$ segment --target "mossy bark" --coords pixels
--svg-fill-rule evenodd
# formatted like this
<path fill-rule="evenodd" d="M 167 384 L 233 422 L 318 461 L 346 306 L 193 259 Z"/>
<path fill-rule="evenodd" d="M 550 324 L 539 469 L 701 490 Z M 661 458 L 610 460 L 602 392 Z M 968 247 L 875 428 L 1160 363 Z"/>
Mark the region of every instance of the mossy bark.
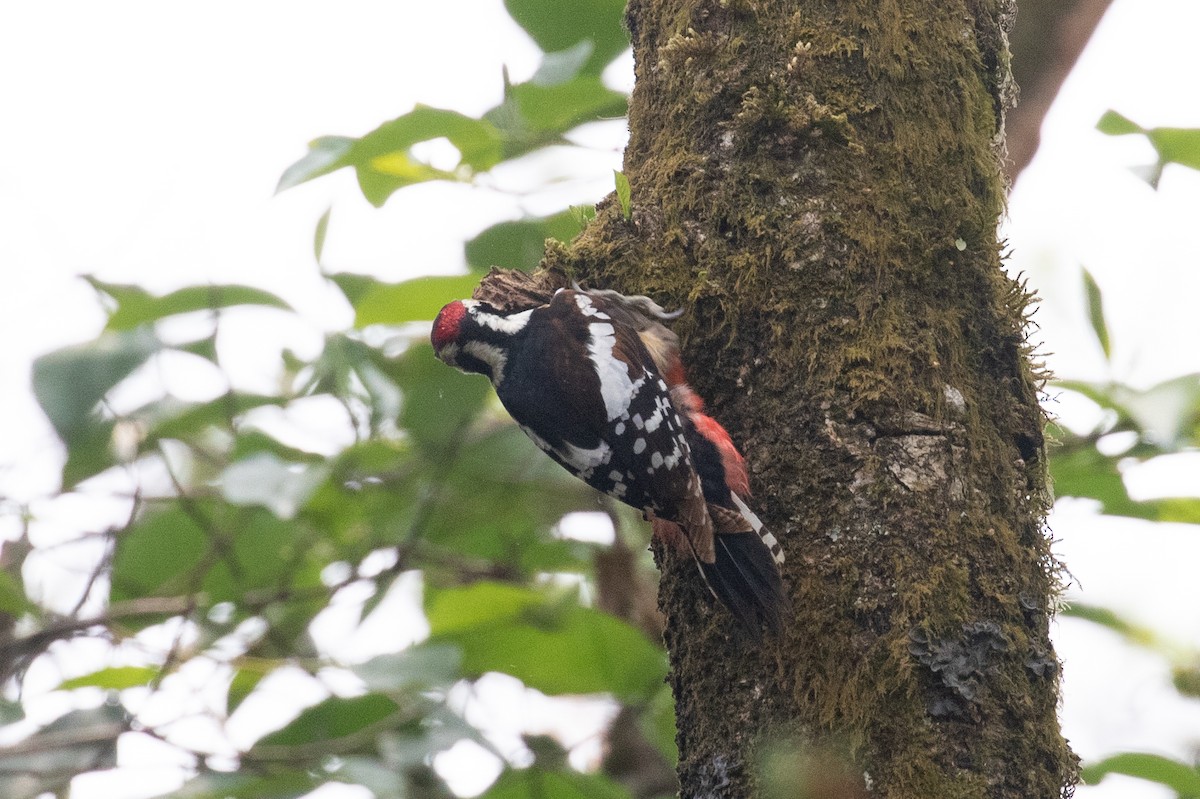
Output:
<path fill-rule="evenodd" d="M 672 553 L 658 551 L 679 732 L 682 797 L 761 797 L 760 765 L 770 746 L 800 764 L 804 751 L 844 751 L 853 765 L 844 795 L 883 797 L 1055 797 L 1069 788 L 1076 764 L 1056 724 L 1057 664 L 1047 635 L 1058 577 L 1043 526 L 1048 497 L 1037 379 L 1025 338 L 1028 294 L 1001 271 L 996 228 L 1005 193 L 999 162 L 1009 86 L 1005 32 L 1011 8 L 998 0 L 823 0 L 631 0 L 628 15 L 637 66 L 625 170 L 632 188 L 632 220 L 610 202 L 576 244 L 547 255 L 591 285 L 649 294 L 666 306 L 687 307 L 680 323 L 691 380 L 746 453 L 759 513 L 784 543 L 794 614 L 783 640 L 750 647 L 700 589 L 691 566 Z"/>

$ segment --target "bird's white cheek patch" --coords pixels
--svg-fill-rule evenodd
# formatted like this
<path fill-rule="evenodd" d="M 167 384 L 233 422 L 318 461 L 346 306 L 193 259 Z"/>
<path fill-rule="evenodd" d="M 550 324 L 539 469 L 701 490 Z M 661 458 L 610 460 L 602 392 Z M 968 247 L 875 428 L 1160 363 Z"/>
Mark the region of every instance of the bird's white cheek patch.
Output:
<path fill-rule="evenodd" d="M 498 385 L 503 379 L 504 372 L 507 362 L 507 356 L 501 348 L 481 341 L 468 341 L 463 347 L 463 352 L 473 356 L 487 364 L 491 368 L 492 374 L 491 378 L 493 383 Z"/>
<path fill-rule="evenodd" d="M 456 368 L 460 368 L 456 362 L 456 358 L 459 352 L 459 346 L 454 343 L 450 343 L 435 352 L 436 356 L 445 363 Z"/>

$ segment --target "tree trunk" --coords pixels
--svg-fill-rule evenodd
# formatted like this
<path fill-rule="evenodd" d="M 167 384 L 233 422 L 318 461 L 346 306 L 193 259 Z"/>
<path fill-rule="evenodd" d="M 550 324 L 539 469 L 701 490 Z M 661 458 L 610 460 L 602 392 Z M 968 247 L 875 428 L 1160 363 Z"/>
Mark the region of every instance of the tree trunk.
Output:
<path fill-rule="evenodd" d="M 1047 632 L 1059 583 L 1043 525 L 1048 498 L 1036 369 L 1025 337 L 1028 294 L 1001 271 L 996 226 L 1005 196 L 998 155 L 1011 88 L 1005 32 L 1013 9 L 999 1 L 630 0 L 628 15 L 637 66 L 625 170 L 632 188 L 632 220 L 611 200 L 575 246 L 547 253 L 591 285 L 647 294 L 688 311 L 678 323 L 693 382 L 748 456 L 759 514 L 784 542 L 794 615 L 783 639 L 756 646 L 738 637 L 728 616 L 704 595 L 689 562 L 658 550 L 679 733 L 681 797 L 760 797 L 764 759 L 783 775 L 780 796 L 965 797 L 1056 797 L 1073 781 L 1075 763 L 1056 722 L 1058 670 Z"/>

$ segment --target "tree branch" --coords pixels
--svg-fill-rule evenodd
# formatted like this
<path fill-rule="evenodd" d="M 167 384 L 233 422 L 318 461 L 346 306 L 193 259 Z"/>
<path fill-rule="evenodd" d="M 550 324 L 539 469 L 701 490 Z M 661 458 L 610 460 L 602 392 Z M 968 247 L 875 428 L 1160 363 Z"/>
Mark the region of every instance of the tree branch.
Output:
<path fill-rule="evenodd" d="M 1014 183 L 1036 154 L 1040 141 L 1040 129 L 1050 107 L 1111 2 L 1103 0 L 1026 0 L 1020 4 L 1020 10 L 1011 37 L 1014 76 L 1020 87 L 1020 102 L 1008 113 L 1006 135 L 1009 159 L 1008 172 Z"/>

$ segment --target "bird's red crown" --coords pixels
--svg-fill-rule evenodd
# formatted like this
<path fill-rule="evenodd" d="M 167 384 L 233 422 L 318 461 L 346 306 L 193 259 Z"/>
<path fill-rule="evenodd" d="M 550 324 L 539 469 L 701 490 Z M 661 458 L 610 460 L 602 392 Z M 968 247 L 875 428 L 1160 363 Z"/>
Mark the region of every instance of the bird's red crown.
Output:
<path fill-rule="evenodd" d="M 460 300 L 449 303 L 442 308 L 434 322 L 431 334 L 431 341 L 435 351 L 439 351 L 448 344 L 454 341 L 459 337 L 462 320 L 467 315 L 467 306 Z"/>

